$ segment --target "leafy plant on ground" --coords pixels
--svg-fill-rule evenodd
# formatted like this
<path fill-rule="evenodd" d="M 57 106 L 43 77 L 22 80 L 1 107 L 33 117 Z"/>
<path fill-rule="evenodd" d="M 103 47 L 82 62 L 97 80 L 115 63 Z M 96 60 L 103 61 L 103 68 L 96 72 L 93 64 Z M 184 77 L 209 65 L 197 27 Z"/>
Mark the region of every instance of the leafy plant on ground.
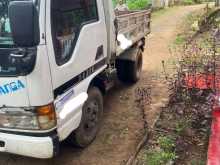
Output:
<path fill-rule="evenodd" d="M 183 45 L 184 44 L 186 40 L 184 35 L 178 34 L 174 42 L 174 44 L 179 45 Z"/>
<path fill-rule="evenodd" d="M 144 163 L 147 165 L 163 165 L 175 159 L 176 158 L 176 154 L 172 152 L 166 152 L 162 150 L 160 151 L 151 150 L 153 151 L 147 151 L 144 158 Z"/>
<path fill-rule="evenodd" d="M 144 164 L 149 165 L 163 165 L 167 163 L 175 160 L 176 158 L 176 154 L 174 150 L 175 144 L 174 139 L 167 136 L 162 136 L 158 138 L 157 143 L 158 146 L 149 150 L 146 151 L 144 155 L 143 160 Z"/>
<path fill-rule="evenodd" d="M 183 120 L 179 120 L 181 121 L 177 122 L 175 130 L 179 136 L 180 135 L 184 132 L 184 130 L 189 127 L 190 127 L 189 121 Z"/>
<path fill-rule="evenodd" d="M 201 160 L 192 160 L 190 164 L 193 165 L 206 165 L 206 162 L 205 162 Z"/>
<path fill-rule="evenodd" d="M 158 138 L 158 143 L 161 148 L 162 149 L 166 152 L 172 152 L 174 150 L 175 144 L 173 138 L 171 138 L 166 136 L 162 136 Z"/>

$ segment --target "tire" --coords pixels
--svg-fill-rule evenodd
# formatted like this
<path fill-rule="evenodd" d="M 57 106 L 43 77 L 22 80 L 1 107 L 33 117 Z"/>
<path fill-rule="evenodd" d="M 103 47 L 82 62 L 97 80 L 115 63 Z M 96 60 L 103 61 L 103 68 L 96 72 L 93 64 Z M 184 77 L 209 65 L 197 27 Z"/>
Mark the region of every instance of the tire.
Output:
<path fill-rule="evenodd" d="M 78 129 L 76 130 L 69 136 L 68 141 L 73 145 L 77 147 L 84 148 L 91 144 L 94 140 L 100 128 L 102 116 L 103 116 L 103 97 L 99 89 L 95 87 L 93 87 L 88 90 L 88 98 L 83 107 L 82 112 L 82 117 L 80 125 Z"/>
<path fill-rule="evenodd" d="M 143 58 L 142 51 L 143 50 L 139 49 L 137 54 L 136 59 L 135 61 L 121 60 L 120 59 L 117 63 L 117 72 L 119 80 L 123 81 L 121 82 L 135 83 L 140 80 L 141 76 L 142 69 L 143 63 Z"/>

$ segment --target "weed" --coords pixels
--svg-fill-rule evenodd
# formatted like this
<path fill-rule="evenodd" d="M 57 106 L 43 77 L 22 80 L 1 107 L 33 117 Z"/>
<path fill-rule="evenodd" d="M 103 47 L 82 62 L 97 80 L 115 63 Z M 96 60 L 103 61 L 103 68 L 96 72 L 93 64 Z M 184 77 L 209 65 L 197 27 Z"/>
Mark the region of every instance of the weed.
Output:
<path fill-rule="evenodd" d="M 192 160 L 190 164 L 193 165 L 206 165 L 206 162 L 201 160 L 194 160 L 196 159 Z"/>
<path fill-rule="evenodd" d="M 161 148 L 162 149 L 166 152 L 172 152 L 173 148 L 175 147 L 174 140 L 172 138 L 163 136 L 164 137 L 159 137 L 158 139 L 158 143 Z"/>
<path fill-rule="evenodd" d="M 183 45 L 185 42 L 185 37 L 184 36 L 179 34 L 179 36 L 178 34 L 175 40 L 174 44 L 179 45 Z"/>
<path fill-rule="evenodd" d="M 134 10 L 138 10 L 147 8 L 148 4 L 149 6 L 150 1 L 148 0 L 127 0 L 127 2 L 129 9 Z"/>
<path fill-rule="evenodd" d="M 189 121 L 182 120 L 180 121 L 176 124 L 176 126 L 175 130 L 178 135 L 180 135 L 185 129 L 189 127 Z"/>
<path fill-rule="evenodd" d="M 144 164 L 149 165 L 163 165 L 173 160 L 175 160 L 176 156 L 176 154 L 172 152 L 166 152 L 162 150 L 160 151 L 148 151 L 145 155 L 144 160 Z"/>
<path fill-rule="evenodd" d="M 196 3 L 192 0 L 184 0 L 183 3 L 185 5 L 192 5 Z"/>
<path fill-rule="evenodd" d="M 175 160 L 176 158 L 176 153 L 174 152 L 175 142 L 174 144 L 174 139 L 170 137 L 162 136 L 160 137 L 159 137 L 157 141 L 158 145 L 158 147 L 153 149 L 149 149 L 149 150 L 145 152 L 143 159 L 144 164 L 149 165 L 163 165 L 167 163 Z"/>

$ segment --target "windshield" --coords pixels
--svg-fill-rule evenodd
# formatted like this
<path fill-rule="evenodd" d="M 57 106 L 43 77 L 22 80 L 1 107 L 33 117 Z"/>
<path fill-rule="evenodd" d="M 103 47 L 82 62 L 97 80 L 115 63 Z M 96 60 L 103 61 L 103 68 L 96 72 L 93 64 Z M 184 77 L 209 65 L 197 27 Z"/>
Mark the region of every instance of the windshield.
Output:
<path fill-rule="evenodd" d="M 10 22 L 8 15 L 8 7 L 10 2 L 15 1 L 15 0 L 0 0 L 0 47 L 10 47 L 14 45 L 11 33 Z M 38 4 L 38 0 L 30 0 L 28 1 L 33 1 L 37 6 Z M 19 0 L 16 0 L 17 1 Z"/>

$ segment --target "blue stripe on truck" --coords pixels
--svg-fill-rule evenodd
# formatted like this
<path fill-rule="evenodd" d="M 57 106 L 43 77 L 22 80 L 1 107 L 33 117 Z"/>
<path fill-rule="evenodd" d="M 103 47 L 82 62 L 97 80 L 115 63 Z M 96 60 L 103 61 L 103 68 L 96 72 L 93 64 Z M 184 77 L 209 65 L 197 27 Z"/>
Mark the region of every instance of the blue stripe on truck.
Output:
<path fill-rule="evenodd" d="M 25 85 L 21 82 L 23 81 L 18 80 L 16 81 L 12 81 L 12 82 L 1 85 L 0 86 L 0 96 L 3 95 L 5 95 L 16 92 L 25 88 Z"/>

